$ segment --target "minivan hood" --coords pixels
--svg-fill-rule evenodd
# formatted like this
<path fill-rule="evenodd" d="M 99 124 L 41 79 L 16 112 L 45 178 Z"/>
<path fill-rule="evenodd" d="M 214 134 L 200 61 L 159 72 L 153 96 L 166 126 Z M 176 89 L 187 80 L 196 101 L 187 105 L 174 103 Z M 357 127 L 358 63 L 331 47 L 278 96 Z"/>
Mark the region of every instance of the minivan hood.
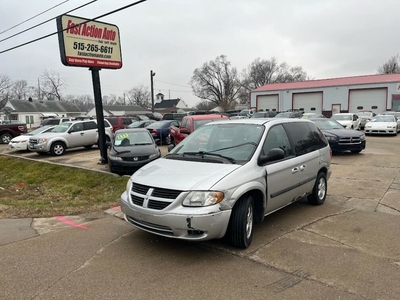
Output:
<path fill-rule="evenodd" d="M 161 188 L 180 190 L 184 191 L 195 190 L 209 190 L 219 181 L 227 175 L 237 169 L 242 165 L 232 164 L 208 163 L 167 159 L 163 158 L 160 158 L 147 164 L 132 175 L 132 181 L 139 184 L 150 186 L 155 186 Z"/>

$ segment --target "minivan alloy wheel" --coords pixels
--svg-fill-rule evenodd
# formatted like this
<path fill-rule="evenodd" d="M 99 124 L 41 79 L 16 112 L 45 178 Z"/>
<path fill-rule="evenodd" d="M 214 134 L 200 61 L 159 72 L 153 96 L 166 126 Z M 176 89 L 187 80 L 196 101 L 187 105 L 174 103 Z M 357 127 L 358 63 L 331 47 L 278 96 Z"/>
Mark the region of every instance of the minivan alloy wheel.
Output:
<path fill-rule="evenodd" d="M 317 205 L 322 205 L 324 202 L 326 198 L 327 192 L 327 183 L 326 174 L 323 172 L 319 172 L 317 176 L 316 181 L 311 194 L 308 197 L 308 201 L 310 204 Z"/>
<path fill-rule="evenodd" d="M 232 211 L 231 217 L 227 233 L 227 237 L 229 238 L 231 244 L 236 247 L 241 248 L 247 248 L 251 243 L 253 234 L 254 214 L 254 202 L 253 198 L 249 194 L 239 200 L 235 205 Z"/>

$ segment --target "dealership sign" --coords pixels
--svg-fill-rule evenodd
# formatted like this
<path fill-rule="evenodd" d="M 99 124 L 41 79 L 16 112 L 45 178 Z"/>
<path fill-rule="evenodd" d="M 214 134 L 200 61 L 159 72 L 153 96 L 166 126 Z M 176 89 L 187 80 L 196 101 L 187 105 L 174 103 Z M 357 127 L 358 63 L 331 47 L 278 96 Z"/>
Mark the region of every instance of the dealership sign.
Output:
<path fill-rule="evenodd" d="M 117 26 L 110 24 L 81 18 L 68 15 L 62 15 L 57 18 L 57 25 L 61 59 L 62 63 L 67 66 L 90 67 L 94 67 L 112 69 L 118 69 L 122 67 L 122 59 L 120 43 L 119 30 Z"/>

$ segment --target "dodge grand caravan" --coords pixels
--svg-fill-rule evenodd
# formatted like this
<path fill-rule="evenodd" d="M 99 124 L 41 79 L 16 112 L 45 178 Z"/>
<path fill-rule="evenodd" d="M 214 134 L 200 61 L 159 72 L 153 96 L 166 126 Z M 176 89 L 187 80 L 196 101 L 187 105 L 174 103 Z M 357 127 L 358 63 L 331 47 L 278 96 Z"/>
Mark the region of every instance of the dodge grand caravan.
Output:
<path fill-rule="evenodd" d="M 121 207 L 127 222 L 143 230 L 166 237 L 197 241 L 221 238 L 225 236 L 234 247 L 247 248 L 252 241 L 253 231 L 253 224 L 262 222 L 264 217 L 306 196 L 310 204 L 319 205 L 324 203 L 327 192 L 327 182 L 331 174 L 331 150 L 324 135 L 313 122 L 303 119 L 253 119 L 228 120 L 208 123 L 191 134 L 165 156 L 146 165 L 133 174 L 127 184 L 126 190 L 121 196 Z"/>

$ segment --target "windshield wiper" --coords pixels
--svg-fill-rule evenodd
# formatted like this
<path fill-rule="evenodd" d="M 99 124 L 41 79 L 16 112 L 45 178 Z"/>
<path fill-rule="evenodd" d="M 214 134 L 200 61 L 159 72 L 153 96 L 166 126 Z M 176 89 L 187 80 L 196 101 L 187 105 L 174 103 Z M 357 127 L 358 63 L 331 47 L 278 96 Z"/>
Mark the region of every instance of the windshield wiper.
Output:
<path fill-rule="evenodd" d="M 215 156 L 226 159 L 227 160 L 234 164 L 236 164 L 236 160 L 234 158 L 210 152 L 202 151 L 198 151 L 200 152 L 185 152 L 184 151 L 183 156 L 188 155 L 198 155 L 204 158 L 204 155 Z"/>
<path fill-rule="evenodd" d="M 153 144 L 150 142 L 146 142 L 148 143 L 136 143 L 132 145 L 149 145 Z"/>
<path fill-rule="evenodd" d="M 258 144 L 254 142 L 246 142 L 244 143 L 232 146 L 227 147 L 214 150 L 213 150 L 207 153 L 211 153 L 224 150 L 235 148 L 247 145 L 252 145 L 257 148 Z"/>

